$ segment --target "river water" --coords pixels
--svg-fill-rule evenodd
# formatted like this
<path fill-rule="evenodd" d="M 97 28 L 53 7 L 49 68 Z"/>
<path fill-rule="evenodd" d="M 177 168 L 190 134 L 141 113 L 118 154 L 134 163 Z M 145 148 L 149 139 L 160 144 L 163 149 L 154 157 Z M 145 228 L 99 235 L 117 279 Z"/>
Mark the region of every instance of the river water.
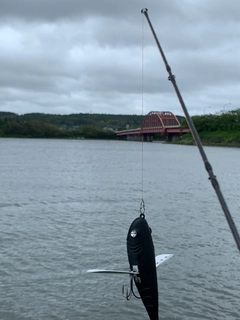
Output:
<path fill-rule="evenodd" d="M 115 141 L 0 139 L 0 307 L 0 320 L 87 319 L 92 320 L 149 319 L 140 299 L 132 298 L 129 302 L 121 296 L 122 285 L 129 286 L 129 277 L 124 275 L 88 274 L 85 270 L 95 268 L 128 269 L 126 246 L 126 235 L 132 220 L 138 216 L 143 191 L 146 208 L 146 218 L 152 229 L 156 254 L 173 253 L 174 257 L 158 268 L 159 303 L 160 319 L 240 319 L 240 257 L 228 225 L 207 175 L 196 146 L 183 146 L 154 143 Z M 239 162 L 240 158 L 240 149 L 234 148 L 206 147 L 205 151 L 217 177 L 222 191 L 238 230 L 240 230 L 239 200 L 240 180 Z"/>

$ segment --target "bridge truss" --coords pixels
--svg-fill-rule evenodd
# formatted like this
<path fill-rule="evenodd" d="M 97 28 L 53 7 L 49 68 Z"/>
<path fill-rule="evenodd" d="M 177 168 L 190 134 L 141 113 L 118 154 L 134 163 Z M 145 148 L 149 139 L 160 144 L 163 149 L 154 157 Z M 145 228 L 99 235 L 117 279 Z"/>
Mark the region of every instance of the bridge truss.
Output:
<path fill-rule="evenodd" d="M 180 128 L 180 124 L 177 118 L 172 112 L 166 111 L 152 111 L 147 114 L 148 115 L 144 118 L 140 132 L 141 134 L 153 132 L 154 133 L 158 133 L 156 132 L 162 133 L 166 131 L 168 129 L 175 128 Z"/>

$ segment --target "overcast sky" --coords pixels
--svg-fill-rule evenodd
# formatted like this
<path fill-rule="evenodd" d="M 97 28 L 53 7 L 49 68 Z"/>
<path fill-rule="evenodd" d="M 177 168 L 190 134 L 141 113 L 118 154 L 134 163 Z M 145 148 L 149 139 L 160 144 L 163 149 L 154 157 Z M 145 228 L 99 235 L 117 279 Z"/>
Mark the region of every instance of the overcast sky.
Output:
<path fill-rule="evenodd" d="M 220 112 L 240 108 L 240 1 L 230 0 L 94 0 L 0 0 L 0 71 L 0 111 L 8 111 L 20 114 L 39 112 L 55 114 L 88 113 L 131 114 L 146 114 L 151 111 L 170 111 L 178 115 L 183 115 L 171 82 L 167 81 L 168 75 L 145 17 L 141 13 L 141 9 L 146 7 L 151 21 L 173 73 L 176 77 L 177 84 L 190 115 Z"/>

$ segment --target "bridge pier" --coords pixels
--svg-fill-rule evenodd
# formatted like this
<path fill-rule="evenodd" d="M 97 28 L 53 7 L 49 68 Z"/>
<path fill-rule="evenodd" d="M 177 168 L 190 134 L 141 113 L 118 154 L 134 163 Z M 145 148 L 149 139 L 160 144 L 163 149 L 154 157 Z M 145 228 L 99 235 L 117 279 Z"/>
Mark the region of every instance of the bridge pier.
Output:
<path fill-rule="evenodd" d="M 122 135 L 118 137 L 119 139 L 129 141 L 138 141 L 151 142 L 155 141 L 170 142 L 168 143 L 178 140 L 181 135 L 174 133 L 170 133 L 162 135 L 156 134 L 146 134 L 146 133 L 142 135 L 140 134 Z"/>
<path fill-rule="evenodd" d="M 131 141 L 141 141 L 143 140 L 145 142 L 152 142 L 154 137 L 154 135 L 152 134 L 144 134 L 142 135 L 128 135 L 124 136 L 127 138 L 124 140 Z"/>
<path fill-rule="evenodd" d="M 125 140 L 130 141 L 142 141 L 142 135 L 127 135 Z"/>
<path fill-rule="evenodd" d="M 172 142 L 178 140 L 179 139 L 179 135 L 178 134 L 174 134 L 173 132 L 173 134 L 169 133 L 166 137 L 166 141 L 168 142 Z"/>
<path fill-rule="evenodd" d="M 153 140 L 153 135 L 151 134 L 144 134 L 143 137 L 143 141 L 148 142 L 152 142 Z"/>

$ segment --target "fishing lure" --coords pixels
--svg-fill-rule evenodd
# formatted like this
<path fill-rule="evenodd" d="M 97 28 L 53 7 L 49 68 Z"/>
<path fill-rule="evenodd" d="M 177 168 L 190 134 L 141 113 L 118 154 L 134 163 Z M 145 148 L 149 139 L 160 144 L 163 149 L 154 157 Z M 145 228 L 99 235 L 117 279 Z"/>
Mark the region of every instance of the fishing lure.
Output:
<path fill-rule="evenodd" d="M 119 270 L 115 270 L 93 269 L 86 271 L 92 273 L 106 273 L 125 274 L 129 274 L 130 278 L 130 289 L 124 290 L 124 285 L 122 288 L 122 295 L 129 301 L 132 295 L 137 298 L 141 298 L 148 314 L 151 320 L 158 320 L 158 292 L 157 273 L 156 268 L 161 264 L 165 262 L 173 256 L 173 254 L 162 254 L 155 257 L 155 252 L 152 237 L 152 232 L 145 218 L 144 214 L 139 214 L 141 215 L 131 223 L 127 236 L 127 249 L 129 265 L 129 271 Z M 134 292 L 133 283 L 135 283 L 139 296 Z"/>

